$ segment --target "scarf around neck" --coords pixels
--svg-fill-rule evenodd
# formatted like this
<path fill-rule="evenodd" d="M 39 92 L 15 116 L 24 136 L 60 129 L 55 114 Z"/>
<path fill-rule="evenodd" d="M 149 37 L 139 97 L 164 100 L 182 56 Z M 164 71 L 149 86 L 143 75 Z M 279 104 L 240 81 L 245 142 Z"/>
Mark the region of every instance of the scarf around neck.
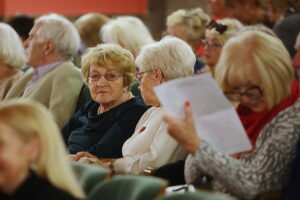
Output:
<path fill-rule="evenodd" d="M 243 125 L 250 140 L 253 146 L 253 148 L 251 151 L 255 148 L 256 141 L 261 131 L 265 126 L 268 123 L 281 111 L 290 106 L 294 104 L 300 96 L 300 94 L 299 83 L 295 80 L 293 80 L 291 84 L 291 94 L 270 110 L 266 110 L 261 112 L 254 112 L 250 109 L 240 104 L 237 108 L 237 112 Z"/>

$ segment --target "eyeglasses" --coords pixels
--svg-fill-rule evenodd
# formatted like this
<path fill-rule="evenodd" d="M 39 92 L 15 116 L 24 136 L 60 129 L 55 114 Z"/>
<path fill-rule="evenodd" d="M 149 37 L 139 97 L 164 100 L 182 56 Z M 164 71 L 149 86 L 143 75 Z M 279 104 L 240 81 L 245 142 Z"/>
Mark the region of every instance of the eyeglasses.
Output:
<path fill-rule="evenodd" d="M 103 75 L 97 73 L 92 73 L 88 75 L 88 79 L 91 81 L 98 81 L 100 80 L 102 76 L 104 76 L 104 78 L 108 81 L 114 81 L 118 79 L 120 77 L 124 75 L 119 74 L 116 72 L 109 72 L 104 75 Z"/>
<path fill-rule="evenodd" d="M 135 75 L 138 82 L 141 83 L 142 77 L 143 79 L 143 74 L 146 73 L 153 71 L 154 70 L 146 70 L 148 71 L 144 71 L 136 73 Z"/>
<path fill-rule="evenodd" d="M 228 26 L 226 25 L 221 24 L 216 22 L 215 20 L 211 20 L 209 24 L 208 24 L 206 28 L 209 29 L 213 29 L 214 27 L 216 31 L 220 33 L 218 34 L 222 34 L 227 30 Z"/>
<path fill-rule="evenodd" d="M 254 85 L 250 87 L 244 92 L 236 92 L 238 91 L 232 92 L 226 92 L 224 93 L 229 100 L 239 102 L 242 100 L 243 96 L 247 97 L 250 101 L 256 101 L 260 99 L 263 95 L 263 91 L 262 90 L 259 86 L 255 85 Z"/>
<path fill-rule="evenodd" d="M 208 46 L 214 48 L 221 48 L 222 46 L 222 45 L 216 42 L 211 42 L 207 40 L 201 40 L 201 44 L 204 46 Z"/>

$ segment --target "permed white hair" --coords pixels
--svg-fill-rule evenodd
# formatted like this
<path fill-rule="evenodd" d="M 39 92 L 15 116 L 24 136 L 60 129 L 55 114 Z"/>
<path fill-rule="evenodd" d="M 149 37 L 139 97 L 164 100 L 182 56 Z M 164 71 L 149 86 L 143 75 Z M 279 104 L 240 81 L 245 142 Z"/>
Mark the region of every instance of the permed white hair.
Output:
<path fill-rule="evenodd" d="M 135 56 L 137 55 L 141 47 L 148 44 L 153 43 L 154 41 L 148 29 L 145 25 L 139 18 L 131 16 L 121 16 L 111 20 L 102 27 L 100 33 L 101 40 L 105 43 L 116 43 L 130 51 Z"/>
<path fill-rule="evenodd" d="M 196 62 L 196 58 L 191 47 L 187 43 L 180 39 L 172 36 L 167 36 L 162 39 L 158 42 L 148 45 L 147 45 L 142 48 L 140 53 L 137 57 L 135 62 L 138 67 L 144 71 L 153 69 L 158 66 L 162 70 L 165 80 L 171 80 L 176 78 L 189 76 L 193 75 L 193 71 L 195 62 Z"/>
<path fill-rule="evenodd" d="M 25 58 L 26 60 L 25 51 L 22 42 L 19 36 L 13 28 L 9 25 L 4 23 L 0 23 L 0 56 L 1 62 L 6 65 L 12 67 L 16 68 L 20 68 L 24 66 L 25 64 Z"/>

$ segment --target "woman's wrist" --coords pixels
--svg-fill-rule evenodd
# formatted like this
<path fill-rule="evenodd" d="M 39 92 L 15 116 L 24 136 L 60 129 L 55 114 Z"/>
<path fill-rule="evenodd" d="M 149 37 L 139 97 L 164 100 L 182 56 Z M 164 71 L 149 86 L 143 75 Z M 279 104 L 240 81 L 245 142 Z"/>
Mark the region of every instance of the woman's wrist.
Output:
<path fill-rule="evenodd" d="M 187 151 L 193 155 L 195 155 L 201 143 L 201 142 L 200 138 L 197 137 L 192 140 L 191 141 L 191 142 L 185 145 L 187 147 L 185 147 Z"/>

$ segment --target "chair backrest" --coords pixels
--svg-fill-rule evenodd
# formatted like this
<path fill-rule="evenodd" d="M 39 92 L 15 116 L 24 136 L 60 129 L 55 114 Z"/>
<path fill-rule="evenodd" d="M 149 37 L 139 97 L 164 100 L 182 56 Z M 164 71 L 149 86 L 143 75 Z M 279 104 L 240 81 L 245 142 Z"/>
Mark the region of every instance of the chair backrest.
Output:
<path fill-rule="evenodd" d="M 138 81 L 134 81 L 136 82 L 133 82 L 130 86 L 132 94 L 136 97 L 141 97 L 141 93 L 138 87 L 140 86 L 138 85 L 140 85 Z"/>
<path fill-rule="evenodd" d="M 75 162 L 71 164 L 77 176 L 82 187 L 87 195 L 88 195 L 91 190 L 99 183 L 104 180 L 109 178 L 111 174 L 111 171 L 108 169 L 103 167 L 85 164 L 83 163 Z"/>
<path fill-rule="evenodd" d="M 92 190 L 88 196 L 88 200 L 96 200 L 100 199 L 111 200 L 152 200 L 164 191 L 168 184 L 166 180 L 154 177 L 145 176 L 139 175 L 118 175 L 106 181 L 100 183 Z"/>
<path fill-rule="evenodd" d="M 229 195 L 215 193 L 198 191 L 197 192 L 193 192 L 177 193 L 171 194 L 167 196 L 162 197 L 155 200 L 229 200 L 233 199 L 228 196 Z"/>

